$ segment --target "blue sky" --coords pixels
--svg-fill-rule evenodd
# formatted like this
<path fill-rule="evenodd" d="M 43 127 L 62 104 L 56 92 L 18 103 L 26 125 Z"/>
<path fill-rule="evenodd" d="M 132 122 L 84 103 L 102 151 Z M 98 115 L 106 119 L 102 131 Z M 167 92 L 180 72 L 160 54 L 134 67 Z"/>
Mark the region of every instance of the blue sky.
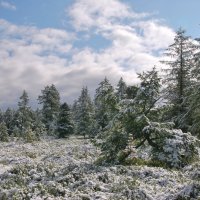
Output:
<path fill-rule="evenodd" d="M 1 77 L 0 84 L 1 89 L 0 100 L 0 106 L 4 107 L 8 105 L 15 106 L 18 98 L 21 94 L 23 89 L 26 89 L 31 99 L 31 103 L 35 106 L 37 97 L 45 85 L 53 83 L 58 87 L 63 101 L 72 102 L 79 94 L 82 86 L 87 85 L 92 95 L 99 82 L 106 76 L 115 85 L 121 76 L 130 84 L 137 83 L 137 73 L 149 69 L 155 65 L 160 69 L 160 61 L 163 50 L 172 43 L 175 32 L 180 26 L 186 29 L 188 34 L 194 38 L 199 37 L 200 29 L 200 16 L 199 12 L 200 4 L 199 0 L 132 0 L 57 0 L 0 0 L 0 61 L 0 73 Z"/>
<path fill-rule="evenodd" d="M 195 37 L 199 37 L 200 35 L 200 14 L 199 10 L 200 6 L 200 1 L 198 0 L 189 0 L 191 1 L 185 0 L 150 0 L 152 1 L 146 0 L 132 0 L 134 1 L 129 1 L 132 6 L 136 8 L 136 11 L 141 12 L 155 13 L 155 17 L 159 18 L 164 20 L 166 24 L 173 28 L 175 30 L 176 30 L 180 27 L 182 27 L 187 30 L 187 33 L 191 36 Z"/>
<path fill-rule="evenodd" d="M 154 14 L 153 17 L 159 18 L 165 20 L 166 25 L 167 24 L 176 30 L 177 28 L 181 26 L 186 29 L 189 35 L 196 37 L 198 37 L 200 32 L 200 28 L 199 24 L 200 14 L 199 10 L 200 6 L 200 1 L 198 0 L 161 0 L 123 0 L 122 2 L 129 4 L 135 11 L 140 12 L 145 12 Z M 14 0 L 10 1 L 0 1 L 3 2 L 8 2 L 16 7 L 15 13 L 9 9 L 2 6 L 0 8 L 0 17 L 5 19 L 16 24 L 33 24 L 39 27 L 47 27 L 62 28 L 66 28 L 64 23 L 66 14 L 65 12 L 65 8 L 73 4 L 74 0 L 61 0 L 57 1 L 53 0 Z"/>

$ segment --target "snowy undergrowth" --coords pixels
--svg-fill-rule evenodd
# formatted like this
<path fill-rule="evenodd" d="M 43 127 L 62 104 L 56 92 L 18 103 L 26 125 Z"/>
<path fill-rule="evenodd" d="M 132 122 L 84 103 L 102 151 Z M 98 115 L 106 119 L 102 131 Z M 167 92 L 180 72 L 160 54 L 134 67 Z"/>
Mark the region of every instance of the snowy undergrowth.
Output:
<path fill-rule="evenodd" d="M 127 199 L 140 200 L 146 199 L 153 200 L 169 200 L 192 199 L 200 199 L 200 163 L 195 163 L 180 170 L 169 170 L 161 168 L 156 168 L 144 166 L 123 166 L 119 165 L 115 166 L 98 166 L 94 164 L 100 152 L 87 140 L 72 138 L 70 139 L 61 139 L 57 140 L 53 139 L 47 139 L 33 143 L 12 142 L 6 143 L 1 143 L 0 154 L 0 199 L 17 199 L 15 200 L 26 199 L 38 200 L 47 199 L 91 200 L 94 199 L 123 200 Z"/>

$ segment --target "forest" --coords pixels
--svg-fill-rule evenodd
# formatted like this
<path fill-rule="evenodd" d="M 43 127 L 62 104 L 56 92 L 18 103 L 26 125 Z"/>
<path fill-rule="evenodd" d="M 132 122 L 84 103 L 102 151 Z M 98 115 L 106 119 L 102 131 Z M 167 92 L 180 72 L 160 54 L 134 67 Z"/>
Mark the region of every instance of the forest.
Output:
<path fill-rule="evenodd" d="M 138 74 L 139 83 L 134 85 L 128 85 L 122 76 L 116 87 L 112 86 L 107 76 L 99 84 L 95 92 L 94 98 L 90 96 L 87 86 L 83 86 L 79 96 L 72 105 L 62 101 L 58 90 L 54 84 L 46 86 L 38 97 L 38 109 L 33 110 L 29 104 L 29 98 L 28 91 L 23 91 L 19 99 L 16 109 L 8 108 L 4 111 L 0 111 L 0 139 L 2 148 L 0 156 L 4 154 L 3 150 L 15 144 L 21 145 L 25 148 L 37 146 L 34 154 L 27 154 L 31 159 L 37 157 L 41 151 L 48 152 L 46 148 L 47 144 L 52 144 L 52 154 L 63 146 L 66 150 L 69 146 L 69 151 L 77 150 L 76 155 L 86 163 L 80 167 L 80 163 L 70 167 L 70 158 L 64 159 L 63 154 L 58 156 L 58 161 L 66 164 L 62 169 L 50 167 L 51 162 L 58 162 L 49 159 L 48 164 L 20 163 L 14 165 L 7 171 L 0 172 L 0 199 L 14 199 L 45 199 L 45 197 L 55 199 L 81 199 L 86 200 L 99 198 L 93 196 L 98 193 L 100 199 L 168 199 L 185 200 L 200 198 L 200 163 L 199 159 L 200 147 L 200 46 L 200 40 L 189 37 L 183 29 L 179 29 L 176 33 L 173 43 L 165 50 L 161 64 L 165 66 L 162 70 L 157 66 L 148 71 Z M 155 189 L 148 189 L 147 185 L 152 184 L 150 180 L 154 180 L 154 175 L 161 173 L 167 179 L 158 186 L 166 189 L 160 192 L 155 182 Z M 99 184 L 91 183 L 91 188 L 85 181 L 87 174 L 93 173 Z M 33 176 L 32 187 L 24 187 L 31 181 L 27 179 L 34 174 L 38 176 L 39 172 L 47 174 L 39 178 Z M 140 177 L 143 172 L 144 177 L 150 177 L 146 185 L 137 178 L 132 181 L 132 177 Z M 73 180 L 69 178 L 64 180 L 60 178 L 73 172 Z M 51 184 L 44 177 L 51 177 L 52 184 L 45 188 L 44 182 Z M 111 176 L 116 187 L 106 189 L 106 184 L 112 184 Z M 77 189 L 70 189 L 70 181 L 80 185 L 72 186 Z M 114 178 L 124 181 L 120 185 Z M 20 174 L 24 177 L 23 181 L 19 178 Z M 18 189 L 11 191 L 13 185 Z M 61 173 L 56 179 L 55 173 Z M 18 152 L 23 152 L 18 145 Z M 8 165 L 0 160 L 1 165 Z M 81 193 L 78 189 L 82 185 Z M 158 180 L 162 181 L 159 174 Z M 72 151 L 71 157 L 75 156 Z M 59 184 L 62 189 L 57 188 Z M 35 170 L 32 175 L 31 170 Z M 87 192 L 82 188 L 87 188 Z"/>

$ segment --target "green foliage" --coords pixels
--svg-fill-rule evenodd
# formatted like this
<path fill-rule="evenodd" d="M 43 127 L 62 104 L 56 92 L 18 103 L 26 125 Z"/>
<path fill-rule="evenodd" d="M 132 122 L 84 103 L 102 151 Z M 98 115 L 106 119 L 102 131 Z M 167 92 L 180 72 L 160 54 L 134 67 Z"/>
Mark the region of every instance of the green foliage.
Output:
<path fill-rule="evenodd" d="M 60 107 L 60 112 L 58 118 L 57 127 L 58 137 L 62 138 L 67 137 L 69 137 L 69 135 L 73 134 L 74 130 L 74 126 L 73 123 L 70 109 L 68 105 L 66 104 L 68 103 L 63 103 Z"/>
<path fill-rule="evenodd" d="M 140 159 L 142 158 L 133 157 L 135 158 L 130 158 L 126 159 L 123 163 L 125 165 L 132 165 L 141 166 L 156 167 L 160 167 L 168 169 L 169 168 L 166 163 L 158 160 L 152 159 L 148 160 Z"/>
<path fill-rule="evenodd" d="M 0 110 L 0 123 L 2 123 L 4 119 L 4 115 L 1 109 Z"/>
<path fill-rule="evenodd" d="M 18 127 L 16 126 L 14 126 L 12 134 L 13 137 L 20 137 L 20 131 Z"/>
<path fill-rule="evenodd" d="M 9 108 L 7 108 L 3 116 L 3 120 L 6 124 L 8 130 L 8 134 L 11 135 L 13 132 L 15 122 L 14 121 L 15 111 Z"/>
<path fill-rule="evenodd" d="M 134 99 L 129 99 L 123 100 L 118 114 L 113 119 L 108 130 L 104 133 L 105 139 L 101 146 L 102 153 L 106 161 L 112 163 L 120 163 L 125 164 L 130 163 L 151 165 L 162 165 L 168 167 L 182 167 L 190 163 L 194 160 L 197 153 L 195 142 L 196 139 L 188 133 L 184 133 L 180 130 L 173 129 L 174 123 L 170 122 L 161 122 L 164 118 L 165 113 L 170 107 L 165 105 L 163 106 L 157 104 L 160 98 L 159 90 L 160 86 L 160 79 L 154 67 L 153 70 L 139 75 L 141 80 L 141 84 Z M 152 147 L 153 161 L 149 162 L 135 158 L 128 159 L 132 151 L 128 151 L 128 137 L 130 134 L 136 148 L 140 147 L 146 143 Z"/>
<path fill-rule="evenodd" d="M 60 96 L 58 91 L 55 86 L 55 85 L 52 84 L 51 86 L 46 86 L 41 92 L 42 94 L 38 97 L 39 103 L 40 104 L 42 104 L 42 107 L 43 121 L 46 127 L 48 134 L 55 134 L 56 127 L 57 125 L 57 121 L 59 113 L 60 105 Z"/>
<path fill-rule="evenodd" d="M 122 77 L 121 77 L 117 85 L 116 92 L 117 93 L 115 93 L 117 98 L 117 102 L 119 102 L 124 99 L 126 99 L 127 93 L 127 86 Z"/>
<path fill-rule="evenodd" d="M 30 143 L 32 143 L 34 141 L 40 140 L 39 139 L 36 135 L 34 131 L 33 131 L 29 126 L 26 130 L 23 138 L 25 142 Z"/>
<path fill-rule="evenodd" d="M 190 87 L 194 78 L 191 73 L 195 63 L 195 56 L 198 48 L 200 47 L 194 43 L 191 38 L 185 35 L 185 31 L 179 28 L 174 39 L 174 43 L 169 46 L 165 54 L 169 57 L 168 60 L 161 61 L 169 67 L 164 70 L 165 74 L 164 83 L 166 85 L 165 92 L 166 99 L 168 99 L 169 103 L 173 104 L 173 107 L 168 118 L 173 119 L 177 128 L 182 128 L 182 130 L 187 131 L 189 126 L 191 122 L 190 115 L 186 115 L 188 112 L 188 97 L 191 93 Z"/>
<path fill-rule="evenodd" d="M 158 76 L 157 72 L 154 67 L 153 70 L 146 73 L 140 74 L 139 77 L 141 80 L 141 87 L 137 90 L 137 94 L 134 99 L 123 100 L 118 114 L 115 116 L 110 124 L 110 127 L 106 133 L 104 134 L 106 138 L 101 147 L 102 152 L 106 159 L 111 162 L 116 162 L 116 160 L 123 162 L 128 155 L 120 154 L 123 150 L 125 150 L 128 144 L 129 136 L 143 143 L 147 140 L 151 144 L 149 145 L 154 145 L 154 142 L 150 139 L 151 135 L 145 134 L 143 131 L 144 127 L 148 125 L 151 119 L 155 120 L 156 116 L 155 108 L 156 110 L 155 104 L 159 98 L 160 79 Z"/>
<path fill-rule="evenodd" d="M 101 145 L 102 154 L 103 154 L 106 161 L 114 163 L 114 162 L 118 161 L 117 156 L 120 151 L 125 149 L 128 143 L 129 136 L 122 126 L 121 124 L 116 124 L 116 125 L 112 127 L 112 129 L 106 134 L 108 135 L 106 138 L 105 143 L 104 141 Z"/>
<path fill-rule="evenodd" d="M 32 115 L 33 113 L 31 109 L 28 104 L 29 104 L 29 99 L 28 95 L 26 91 L 23 91 L 23 93 L 21 97 L 20 96 L 20 101 L 18 103 L 18 109 L 15 115 L 15 118 L 16 126 L 19 128 L 21 136 L 24 137 L 26 130 L 30 127 L 32 127 L 33 117 Z"/>
<path fill-rule="evenodd" d="M 200 140 L 200 101 L 199 103 L 200 95 L 200 83 L 198 79 L 198 82 L 195 83 L 195 85 L 193 85 L 193 88 L 191 88 L 192 93 L 191 94 L 188 98 L 189 104 L 189 110 L 186 116 L 187 117 L 189 116 L 191 119 L 191 125 L 189 127 L 189 131 L 191 131 L 193 135 L 196 135 Z"/>
<path fill-rule="evenodd" d="M 161 108 L 156 105 L 157 102 L 160 98 L 159 92 L 160 86 L 160 79 L 158 76 L 158 72 L 157 72 L 154 67 L 153 70 L 142 74 L 139 74 L 139 78 L 141 79 L 141 84 L 134 99 L 129 99 L 124 101 L 118 116 L 123 123 L 123 125 L 125 129 L 128 133 L 132 134 L 134 139 L 145 140 L 148 136 L 144 134 L 143 133 L 142 131 L 145 126 L 148 125 L 149 121 L 158 121 L 160 120 L 157 113 L 158 113 Z"/>
<path fill-rule="evenodd" d="M 41 136 L 46 134 L 46 129 L 45 125 L 42 120 L 42 114 L 40 110 L 38 108 L 33 114 L 33 127 L 32 129 L 35 133 L 35 137 L 36 135 L 37 140 L 39 140 Z"/>
<path fill-rule="evenodd" d="M 3 122 L 1 123 L 0 124 L 0 141 L 4 142 L 8 142 L 9 138 L 9 136 L 7 130 L 6 124 Z"/>
<path fill-rule="evenodd" d="M 104 156 L 100 156 L 95 160 L 94 164 L 97 165 L 101 166 L 102 165 L 106 164 L 106 157 Z"/>
<path fill-rule="evenodd" d="M 126 98 L 129 99 L 134 99 L 136 96 L 139 88 L 138 87 L 138 86 L 133 85 L 131 86 L 127 86 L 126 93 Z"/>
<path fill-rule="evenodd" d="M 109 82 L 107 78 L 106 78 L 101 82 L 99 83 L 99 87 L 96 89 L 95 100 L 94 99 L 95 105 L 95 117 L 98 129 L 99 130 L 104 130 L 105 128 L 116 114 L 118 110 L 117 105 L 117 101 L 116 97 L 114 93 L 114 90 L 112 86 Z"/>
<path fill-rule="evenodd" d="M 88 92 L 88 91 L 87 87 L 83 87 L 81 93 L 81 94 L 76 102 L 75 101 L 74 108 L 74 116 L 76 127 L 76 133 L 85 137 L 87 135 L 91 135 L 94 122 L 94 110 L 92 101 Z"/>

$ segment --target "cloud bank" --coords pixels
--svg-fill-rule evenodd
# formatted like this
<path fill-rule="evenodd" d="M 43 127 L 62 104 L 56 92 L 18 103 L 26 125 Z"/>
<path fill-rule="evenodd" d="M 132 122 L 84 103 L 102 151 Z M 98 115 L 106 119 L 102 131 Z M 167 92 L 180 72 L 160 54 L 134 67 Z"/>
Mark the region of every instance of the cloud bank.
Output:
<path fill-rule="evenodd" d="M 0 3 L 0 7 L 10 10 L 16 10 L 16 6 L 13 4 L 6 1 L 1 1 Z"/>
<path fill-rule="evenodd" d="M 26 89 L 32 101 L 32 105 L 36 105 L 36 100 L 41 91 L 46 85 L 54 83 L 59 90 L 63 101 L 72 102 L 79 94 L 82 86 L 87 85 L 92 95 L 95 90 L 102 79 L 106 76 L 115 85 L 122 75 L 129 85 L 137 82 L 137 73 L 151 68 L 155 65 L 159 66 L 160 54 L 173 41 L 174 31 L 162 23 L 157 19 L 150 19 L 148 13 L 137 13 L 128 5 L 117 0 L 103 0 L 99 1 L 87 0 L 77 0 L 71 6 L 66 8 L 66 19 L 69 23 L 70 31 L 67 29 L 40 28 L 32 26 L 21 26 L 13 24 L 3 19 L 0 20 L 0 73 L 1 77 L 0 82 L 1 91 L 0 98 L 0 103 L 2 106 L 15 105 L 24 88 Z M 94 47 L 98 43 L 98 48 Z"/>

